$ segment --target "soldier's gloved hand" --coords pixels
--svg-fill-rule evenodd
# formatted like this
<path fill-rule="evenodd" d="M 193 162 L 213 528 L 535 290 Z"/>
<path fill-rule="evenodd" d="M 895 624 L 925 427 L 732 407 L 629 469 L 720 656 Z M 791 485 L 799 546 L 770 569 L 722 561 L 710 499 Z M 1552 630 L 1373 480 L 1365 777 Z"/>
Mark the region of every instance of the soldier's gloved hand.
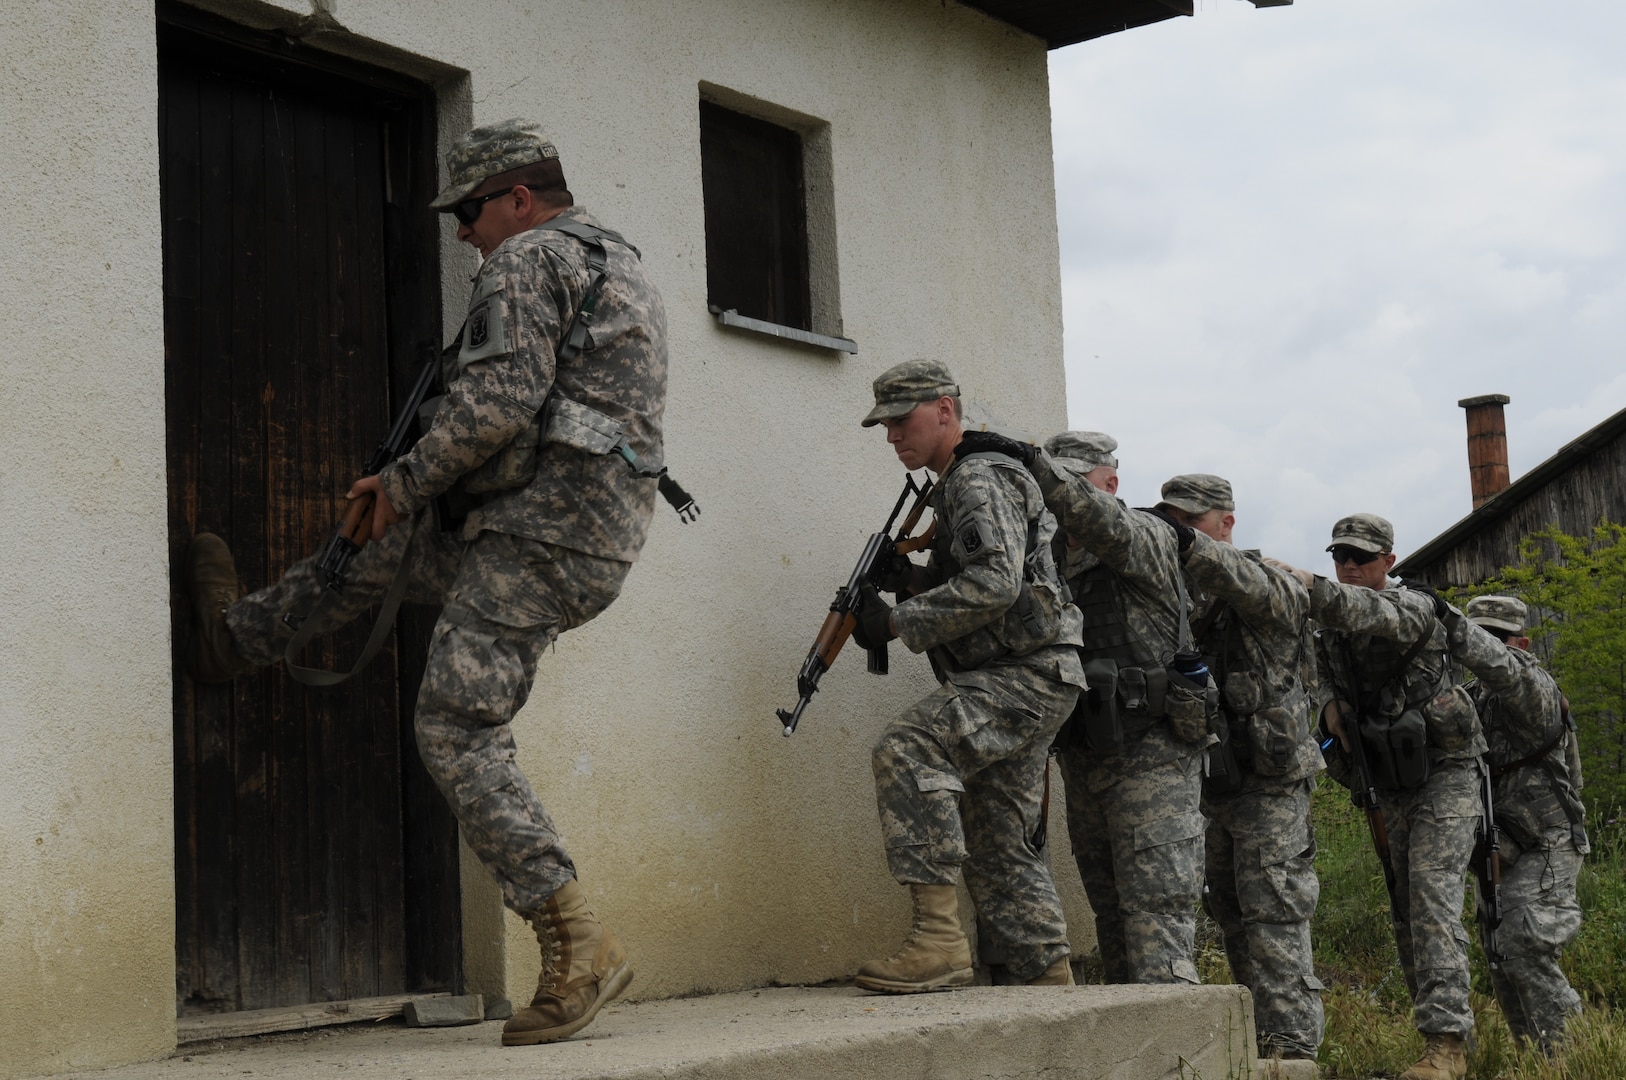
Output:
<path fill-rule="evenodd" d="M 1147 508 L 1148 512 L 1162 519 L 1174 530 L 1177 541 L 1177 550 L 1182 555 L 1186 554 L 1193 547 L 1195 530 L 1179 521 L 1172 515 L 1158 506 Z"/>
<path fill-rule="evenodd" d="M 998 453 L 1017 459 L 1030 469 L 1034 467 L 1039 455 L 1039 447 L 994 432 L 980 431 L 966 431 L 953 451 L 957 460 L 969 454 L 988 452 Z"/>
<path fill-rule="evenodd" d="M 1440 593 L 1430 590 L 1430 594 L 1433 600 L 1435 617 L 1443 623 L 1460 614 Z"/>
<path fill-rule="evenodd" d="M 891 593 L 900 598 L 907 594 L 915 566 L 906 555 L 894 553 L 879 561 L 874 576 L 875 584 L 879 591 Z"/>
<path fill-rule="evenodd" d="M 864 649 L 873 649 L 897 637 L 890 627 L 891 606 L 881 599 L 875 585 L 867 583 L 860 588 L 860 604 L 857 614 L 857 625 L 853 632 L 853 639 Z"/>

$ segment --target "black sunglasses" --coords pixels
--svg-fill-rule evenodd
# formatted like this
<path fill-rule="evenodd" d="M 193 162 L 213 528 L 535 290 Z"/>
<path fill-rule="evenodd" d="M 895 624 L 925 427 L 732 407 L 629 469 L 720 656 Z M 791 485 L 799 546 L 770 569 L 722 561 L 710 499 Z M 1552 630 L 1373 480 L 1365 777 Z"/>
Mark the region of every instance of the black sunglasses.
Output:
<path fill-rule="evenodd" d="M 469 198 L 453 205 L 449 210 L 459 222 L 466 226 L 472 226 L 478 219 L 485 203 L 511 193 L 516 187 L 524 187 L 534 190 L 542 190 L 536 185 L 523 184 L 512 186 L 486 195 Z"/>
<path fill-rule="evenodd" d="M 1332 548 L 1331 553 L 1335 565 L 1341 565 L 1347 562 L 1351 562 L 1359 566 L 1365 566 L 1378 559 L 1382 553 L 1367 551 L 1349 546 L 1340 545 Z"/>

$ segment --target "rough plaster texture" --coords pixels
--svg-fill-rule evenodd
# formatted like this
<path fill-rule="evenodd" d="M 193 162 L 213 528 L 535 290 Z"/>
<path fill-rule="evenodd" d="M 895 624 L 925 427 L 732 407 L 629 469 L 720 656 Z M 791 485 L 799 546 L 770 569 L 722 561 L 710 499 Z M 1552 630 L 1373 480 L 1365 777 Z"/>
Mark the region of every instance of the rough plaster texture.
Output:
<path fill-rule="evenodd" d="M 186 1047 L 183 1059 L 129 1066 L 103 1073 L 98 1080 L 186 1080 L 251 1074 L 258 1080 L 343 1076 L 350 1080 L 387 1080 L 480 1077 L 486 1080 L 824 1080 L 840 1077 L 885 1077 L 894 1080 L 1219 1080 L 1266 1077 L 1251 1061 L 1251 1000 L 1241 987 L 1118 986 L 1061 989 L 990 988 L 903 997 L 871 996 L 850 988 L 774 989 L 649 1003 L 612 1005 L 579 1037 L 543 1047 L 500 1048 L 497 1023 L 450 1029 L 416 1029 L 377 1025 Z"/>
<path fill-rule="evenodd" d="M 932 684 L 925 662 L 895 647 L 894 674 L 879 680 L 845 656 L 788 741 L 774 719 L 833 591 L 893 500 L 903 474 L 879 431 L 858 428 L 876 373 L 911 355 L 947 358 L 981 410 L 1040 435 L 1064 427 L 1060 297 L 1044 46 L 963 6 L 938 0 L 555 0 L 468 0 L 453 10 L 435 0 L 323 2 L 343 30 L 312 34 L 310 45 L 382 62 L 437 84 L 445 139 L 469 123 L 533 114 L 552 130 L 577 199 L 639 245 L 667 300 L 673 336 L 667 458 L 705 510 L 698 524 L 682 525 L 663 507 L 620 602 L 545 657 L 532 701 L 516 723 L 522 762 L 564 831 L 591 901 L 631 950 L 637 998 L 839 978 L 897 941 L 908 919 L 905 892 L 886 875 L 875 817 L 868 751 L 885 720 Z M 0 573 L 15 617 L 0 625 L 0 883 L 6 1029 L 0 1036 L 0 1077 L 144 1057 L 173 1046 L 173 875 L 160 260 L 152 7 L 148 0 L 23 0 L 0 7 L 1 187 L 15 213 L 0 290 L 0 321 L 14 343 L 0 377 L 8 421 L 0 430 Z M 697 106 L 702 83 L 827 122 L 841 328 L 861 349 L 849 358 L 719 327 L 706 311 Z M 476 991 L 530 998 L 536 945 L 519 919 L 506 919 L 507 971 L 492 933 L 492 890 L 467 874 Z M 257 26 L 291 26 L 314 10 L 302 1 L 211 0 L 203 5 Z M 474 257 L 446 233 L 447 325 L 457 326 Z M 1068 906 L 1081 946 L 1091 938 L 1076 886 Z M 1052 835 L 1066 865 L 1058 789 Z M 43 364 L 51 392 L 26 394 Z"/>
<path fill-rule="evenodd" d="M 0 882 L 0 1074 L 73 1068 L 162 1054 L 173 1046 L 174 982 L 170 687 L 163 422 L 163 361 L 155 108 L 154 28 L 150 3 L 24 2 L 0 5 L 0 197 L 11 212 L 0 277 L 0 333 L 9 344 L 0 367 L 0 584 L 6 607 L 0 630 Z"/>

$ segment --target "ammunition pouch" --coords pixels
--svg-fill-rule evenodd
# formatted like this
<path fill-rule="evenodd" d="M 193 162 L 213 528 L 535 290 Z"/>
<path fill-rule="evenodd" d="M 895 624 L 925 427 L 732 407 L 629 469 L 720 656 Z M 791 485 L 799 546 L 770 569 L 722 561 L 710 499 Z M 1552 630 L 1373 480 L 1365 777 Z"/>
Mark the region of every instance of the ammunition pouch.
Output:
<path fill-rule="evenodd" d="M 1469 745 L 1480 732 L 1480 721 L 1469 692 L 1461 686 L 1453 686 L 1437 694 L 1425 703 L 1422 710 L 1426 723 L 1428 745 L 1439 752 L 1450 753 Z"/>
<path fill-rule="evenodd" d="M 1206 744 L 1210 733 L 1210 718 L 1218 713 L 1218 691 L 1208 679 L 1199 684 L 1172 667 L 1164 671 L 1166 681 L 1164 701 L 1164 710 L 1176 737 L 1187 743 Z"/>
<path fill-rule="evenodd" d="M 1423 712 L 1416 709 L 1406 709 L 1396 717 L 1366 716 L 1359 721 L 1359 731 L 1374 786 L 1381 790 L 1411 790 L 1421 787 L 1430 775 L 1428 725 Z"/>
<path fill-rule="evenodd" d="M 1073 713 L 1057 737 L 1055 744 L 1064 750 L 1081 748 L 1094 759 L 1121 753 L 1162 719 L 1169 719 L 1178 737 L 1193 743 L 1207 742 L 1209 734 L 1209 713 L 1217 709 L 1217 694 L 1212 686 L 1200 686 L 1174 670 L 1158 667 L 1120 666 L 1120 662 L 1107 657 L 1086 661 L 1083 668 L 1088 687 L 1081 695 Z"/>

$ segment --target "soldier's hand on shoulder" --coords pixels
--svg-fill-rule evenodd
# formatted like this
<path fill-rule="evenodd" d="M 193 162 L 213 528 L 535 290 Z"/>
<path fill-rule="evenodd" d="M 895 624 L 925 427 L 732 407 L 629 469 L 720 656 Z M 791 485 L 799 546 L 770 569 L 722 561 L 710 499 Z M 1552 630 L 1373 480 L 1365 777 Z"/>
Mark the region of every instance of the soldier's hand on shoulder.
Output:
<path fill-rule="evenodd" d="M 966 431 L 953 451 L 957 460 L 970 454 L 990 452 L 1012 457 L 1031 469 L 1037 461 L 1039 452 L 1038 447 L 995 432 L 985 431 Z"/>
<path fill-rule="evenodd" d="M 1299 568 L 1282 560 L 1266 556 L 1261 561 L 1265 565 L 1289 574 L 1294 577 L 1307 589 L 1313 587 L 1315 575 L 1310 571 Z"/>

